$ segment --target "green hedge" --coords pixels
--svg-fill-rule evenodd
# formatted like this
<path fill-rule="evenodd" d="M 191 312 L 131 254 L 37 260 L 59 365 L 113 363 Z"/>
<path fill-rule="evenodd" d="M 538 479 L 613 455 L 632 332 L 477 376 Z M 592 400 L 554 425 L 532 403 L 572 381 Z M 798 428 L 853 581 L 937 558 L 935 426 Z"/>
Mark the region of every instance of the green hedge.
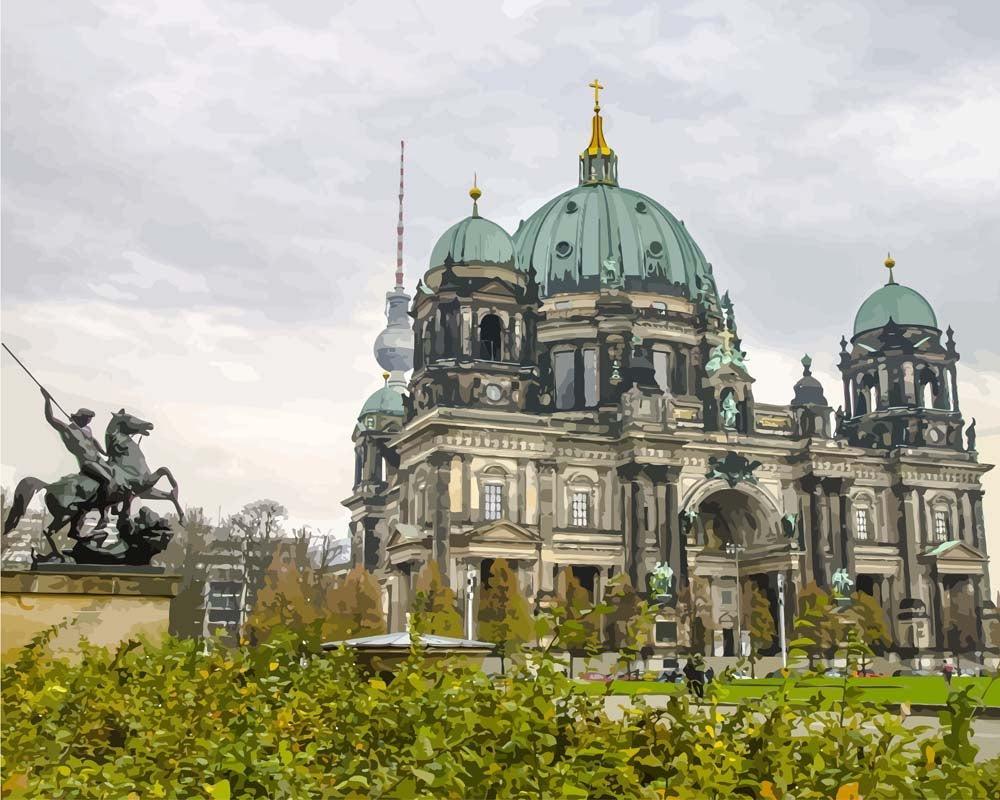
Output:
<path fill-rule="evenodd" d="M 309 654 L 285 637 L 256 648 L 202 650 L 202 643 L 172 639 L 157 647 L 131 643 L 114 652 L 89 647 L 74 663 L 51 658 L 39 640 L 2 669 L 4 796 L 39 798 L 357 798 L 382 797 L 487 798 L 808 798 L 978 798 L 995 796 L 1000 786 L 1000 762 L 976 762 L 969 736 L 975 702 L 967 693 L 953 693 L 941 731 L 912 731 L 895 716 L 859 702 L 850 688 L 811 711 L 789 704 L 781 690 L 727 713 L 689 705 L 686 695 L 671 697 L 665 710 L 638 706 L 617 722 L 604 716 L 604 700 L 559 673 L 560 666 L 543 657 L 517 667 L 502 680 L 456 664 L 427 664 L 414 655 L 389 684 L 361 673 L 347 653 Z"/>

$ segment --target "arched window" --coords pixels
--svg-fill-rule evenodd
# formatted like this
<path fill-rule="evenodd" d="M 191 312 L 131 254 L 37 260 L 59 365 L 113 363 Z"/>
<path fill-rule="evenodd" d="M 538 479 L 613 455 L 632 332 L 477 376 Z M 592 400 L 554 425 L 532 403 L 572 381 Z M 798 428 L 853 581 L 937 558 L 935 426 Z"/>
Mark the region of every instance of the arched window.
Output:
<path fill-rule="evenodd" d="M 936 377 L 930 369 L 923 367 L 918 374 L 918 383 L 919 387 L 918 396 L 918 400 L 921 407 L 928 408 L 933 408 L 935 405 L 935 399 L 938 394 L 938 382 Z"/>
<path fill-rule="evenodd" d="M 502 360 L 502 322 L 496 314 L 487 314 L 481 321 L 479 327 L 479 357 L 484 360 L 497 361 Z"/>
<path fill-rule="evenodd" d="M 484 519 L 489 521 L 500 520 L 505 514 L 505 508 L 507 503 L 506 492 L 508 477 L 506 473 L 501 467 L 491 466 L 486 469 L 480 478 L 481 492 L 481 505 Z"/>

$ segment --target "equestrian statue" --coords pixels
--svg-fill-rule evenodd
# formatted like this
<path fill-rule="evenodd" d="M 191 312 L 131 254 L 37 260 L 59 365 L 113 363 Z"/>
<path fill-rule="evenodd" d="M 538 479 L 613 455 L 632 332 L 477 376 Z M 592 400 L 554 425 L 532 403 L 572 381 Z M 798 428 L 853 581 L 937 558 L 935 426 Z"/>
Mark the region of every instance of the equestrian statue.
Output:
<path fill-rule="evenodd" d="M 15 356 L 17 362 L 40 388 L 45 402 L 45 418 L 57 432 L 66 448 L 77 460 L 79 471 L 49 483 L 34 477 L 25 477 L 17 484 L 3 529 L 5 535 L 15 529 L 36 493 L 45 490 L 45 505 L 53 518 L 43 531 L 50 547 L 50 554 L 32 557 L 34 563 L 71 561 L 89 564 L 149 564 L 150 557 L 165 548 L 170 536 L 167 522 L 144 506 L 134 521 L 130 517 L 132 500 L 136 498 L 171 501 L 182 525 L 185 517 L 178 498 L 179 486 L 167 467 L 150 470 L 136 438 L 149 435 L 154 425 L 127 412 L 123 408 L 113 413 L 105 431 L 104 447 L 94 438 L 89 425 L 95 413 L 82 407 L 65 422 L 54 415 L 52 396 Z M 117 514 L 118 543 L 110 547 L 102 547 L 107 534 L 107 520 L 109 509 Z M 61 551 L 53 537 L 68 525 L 67 535 L 74 543 L 72 549 Z M 84 534 L 83 526 L 88 514 L 95 511 L 100 515 L 93 531 Z M 164 477 L 171 486 L 169 492 L 155 487 Z"/>

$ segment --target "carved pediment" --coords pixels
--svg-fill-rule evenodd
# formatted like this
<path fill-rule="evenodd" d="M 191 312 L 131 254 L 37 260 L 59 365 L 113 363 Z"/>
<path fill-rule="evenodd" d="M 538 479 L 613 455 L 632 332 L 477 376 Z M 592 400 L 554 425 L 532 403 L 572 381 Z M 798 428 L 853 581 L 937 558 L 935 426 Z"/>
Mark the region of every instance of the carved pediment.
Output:
<path fill-rule="evenodd" d="M 949 574 L 978 574 L 984 571 L 988 563 L 988 558 L 975 548 L 961 541 L 952 540 L 925 549 L 921 554 L 921 559 L 927 561 L 935 561 L 938 572 Z"/>
<path fill-rule="evenodd" d="M 409 544 L 419 543 L 430 540 L 431 532 L 416 525 L 404 523 L 396 523 L 393 527 L 388 540 L 386 547 L 391 548 Z"/>
<path fill-rule="evenodd" d="M 507 520 L 491 521 L 469 531 L 454 536 L 452 538 L 468 544 L 497 544 L 540 545 L 541 539 L 536 533 L 522 526 Z"/>

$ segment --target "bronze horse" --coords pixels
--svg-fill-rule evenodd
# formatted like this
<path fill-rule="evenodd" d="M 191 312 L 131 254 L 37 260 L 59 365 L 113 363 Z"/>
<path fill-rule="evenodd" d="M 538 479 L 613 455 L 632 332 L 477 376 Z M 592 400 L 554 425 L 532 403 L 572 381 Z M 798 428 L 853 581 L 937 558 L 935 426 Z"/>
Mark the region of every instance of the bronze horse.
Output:
<path fill-rule="evenodd" d="M 171 500 L 182 524 L 185 518 L 178 499 L 179 486 L 166 466 L 150 471 L 135 435 L 148 435 L 154 425 L 122 410 L 113 414 L 104 434 L 114 485 L 103 507 L 98 507 L 99 484 L 94 479 L 79 473 L 65 476 L 51 483 L 32 477 L 25 477 L 16 486 L 10 511 L 4 523 L 3 533 L 7 534 L 16 527 L 35 494 L 42 489 L 46 489 L 45 504 L 53 519 L 44 531 L 52 552 L 42 560 L 65 561 L 53 538 L 64 526 L 69 525 L 68 538 L 75 540 L 81 539 L 81 527 L 89 511 L 99 511 L 103 520 L 108 508 L 120 504 L 119 518 L 128 519 L 132 498 Z M 172 488 L 169 492 L 154 487 L 165 476 Z"/>

